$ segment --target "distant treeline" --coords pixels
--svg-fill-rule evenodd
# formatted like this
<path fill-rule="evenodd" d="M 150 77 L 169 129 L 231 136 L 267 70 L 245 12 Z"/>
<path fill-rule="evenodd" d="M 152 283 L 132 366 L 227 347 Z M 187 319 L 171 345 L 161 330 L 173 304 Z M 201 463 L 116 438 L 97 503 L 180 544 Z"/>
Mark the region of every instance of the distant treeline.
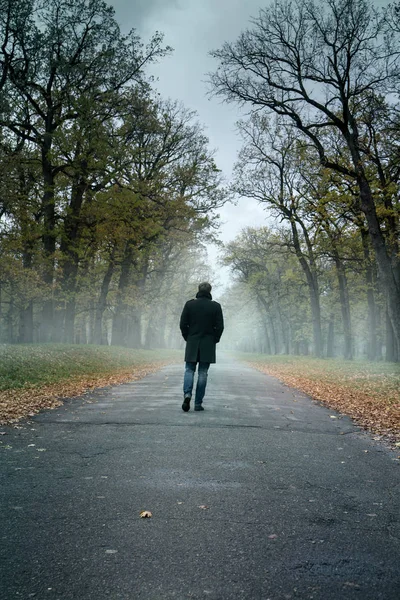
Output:
<path fill-rule="evenodd" d="M 279 0 L 262 10 L 235 43 L 226 43 L 213 54 L 220 64 L 212 79 L 213 91 L 226 100 L 244 105 L 250 113 L 249 119 L 239 124 L 244 143 L 235 172 L 234 191 L 242 196 L 255 199 L 264 204 L 270 219 L 270 227 L 245 231 L 225 249 L 225 260 L 250 292 L 262 315 L 258 346 L 268 352 L 313 353 L 317 356 L 342 355 L 351 360 L 355 353 L 374 359 L 399 360 L 400 340 L 400 2 L 379 9 L 366 0 L 300 0 L 295 3 Z M 254 335 L 241 343 L 253 345 Z"/>
<path fill-rule="evenodd" d="M 145 46 L 134 32 L 122 36 L 112 8 L 101 0 L 0 0 L 0 343 L 32 342 L 109 343 L 134 347 L 155 345 L 159 347 L 176 342 L 178 313 L 193 281 L 208 275 L 198 249 L 200 236 L 202 243 L 212 237 L 216 222 L 214 210 L 227 200 L 206 136 L 190 111 L 172 101 L 164 101 L 152 89 L 147 66 L 171 52 L 158 33 Z"/>

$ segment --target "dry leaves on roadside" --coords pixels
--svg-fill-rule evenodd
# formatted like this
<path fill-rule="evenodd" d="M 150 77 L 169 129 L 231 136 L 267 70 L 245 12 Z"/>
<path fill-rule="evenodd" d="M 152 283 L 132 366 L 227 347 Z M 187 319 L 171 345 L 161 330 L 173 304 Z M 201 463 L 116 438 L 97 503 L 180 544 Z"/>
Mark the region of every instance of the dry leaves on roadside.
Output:
<path fill-rule="evenodd" d="M 368 378 L 366 374 L 366 383 L 360 388 L 324 380 L 322 373 L 314 372 L 309 374 L 303 369 L 302 375 L 296 373 L 292 365 L 270 365 L 262 363 L 248 363 L 261 371 L 275 377 L 284 383 L 303 392 L 327 406 L 349 416 L 356 421 L 358 425 L 368 430 L 386 437 L 393 443 L 400 438 L 400 391 L 392 391 L 389 395 L 387 392 L 381 393 L 372 384 L 368 384 Z"/>
<path fill-rule="evenodd" d="M 104 374 L 75 377 L 74 379 L 43 386 L 29 386 L 22 388 L 5 390 L 0 392 L 0 425 L 15 423 L 20 419 L 35 414 L 44 409 L 54 409 L 62 404 L 62 399 L 80 396 L 96 388 L 116 385 L 140 379 L 162 368 L 167 362 L 159 362 L 152 364 L 147 364 L 115 372 L 111 374 Z"/>
<path fill-rule="evenodd" d="M 143 518 L 150 518 L 152 517 L 152 513 L 150 511 L 144 510 L 140 512 L 140 517 Z"/>

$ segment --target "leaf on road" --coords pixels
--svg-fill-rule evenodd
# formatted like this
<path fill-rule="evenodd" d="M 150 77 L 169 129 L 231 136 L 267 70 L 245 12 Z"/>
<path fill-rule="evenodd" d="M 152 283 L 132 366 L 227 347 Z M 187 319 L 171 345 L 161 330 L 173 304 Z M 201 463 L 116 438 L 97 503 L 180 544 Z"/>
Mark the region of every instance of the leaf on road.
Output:
<path fill-rule="evenodd" d="M 152 513 L 149 511 L 145 510 L 140 512 L 140 517 L 143 518 L 150 518 L 152 517 Z"/>
<path fill-rule="evenodd" d="M 209 509 L 210 508 L 206 505 L 200 505 L 199 508 L 205 510 Z"/>

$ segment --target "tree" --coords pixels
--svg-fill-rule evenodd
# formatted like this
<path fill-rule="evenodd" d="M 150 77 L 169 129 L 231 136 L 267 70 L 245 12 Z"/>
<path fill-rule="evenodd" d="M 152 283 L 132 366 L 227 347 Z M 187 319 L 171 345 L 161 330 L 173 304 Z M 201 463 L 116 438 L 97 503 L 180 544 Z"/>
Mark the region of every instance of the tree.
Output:
<path fill-rule="evenodd" d="M 379 210 L 379 200 L 374 195 L 368 171 L 368 163 L 363 150 L 363 135 L 365 131 L 363 115 L 371 97 L 398 89 L 400 67 L 399 34 L 388 21 L 387 12 L 377 10 L 365 0 L 326 0 L 320 5 L 308 0 L 289 1 L 279 0 L 261 12 L 252 22 L 252 28 L 243 33 L 234 44 L 225 43 L 221 49 L 211 54 L 220 61 L 219 69 L 210 77 L 214 92 L 229 101 L 252 105 L 257 110 L 263 109 L 277 113 L 292 123 L 314 145 L 322 165 L 352 179 L 357 183 L 361 210 L 365 215 L 372 246 L 375 253 L 381 280 L 387 296 L 389 316 L 398 346 L 400 343 L 400 255 L 394 255 L 390 242 L 383 232 L 384 223 Z M 327 131 L 335 131 L 342 137 L 349 154 L 349 164 L 335 161 L 331 146 L 325 143 Z M 398 217 L 396 227 L 398 239 Z"/>
<path fill-rule="evenodd" d="M 45 285 L 53 287 L 55 280 L 57 227 L 59 219 L 56 194 L 56 180 L 65 167 L 54 150 L 55 140 L 78 119 L 88 114 L 87 106 L 91 107 L 91 117 L 97 119 L 112 118 L 118 108 L 118 92 L 129 83 L 135 82 L 139 85 L 145 85 L 143 69 L 146 64 L 164 55 L 168 49 L 162 48 L 162 36 L 156 34 L 145 49 L 133 30 L 126 37 L 122 35 L 114 17 L 114 10 L 101 0 L 78 0 L 71 3 L 67 0 L 33 0 L 30 4 L 30 14 L 25 10 L 26 2 L 18 2 L 18 8 L 22 7 L 24 18 L 17 19 L 10 35 L 10 19 L 2 21 L 1 37 L 5 40 L 1 48 L 1 57 L 5 82 L 0 99 L 1 114 L 0 123 L 16 136 L 36 146 L 40 153 L 43 191 L 41 212 L 43 221 L 42 238 L 45 265 L 43 277 Z M 43 339 L 49 339 L 53 321 L 53 300 L 49 299 L 43 308 Z"/>
<path fill-rule="evenodd" d="M 318 270 L 311 230 L 307 225 L 308 215 L 302 206 L 300 167 L 296 151 L 296 138 L 290 129 L 278 121 L 274 123 L 255 113 L 248 122 L 239 124 L 244 143 L 235 170 L 234 190 L 242 196 L 254 198 L 269 207 L 273 214 L 290 225 L 291 236 L 290 243 L 294 250 L 305 275 L 308 287 L 313 326 L 314 352 L 317 357 L 322 356 L 323 346 L 321 327 L 320 293 L 318 279 Z"/>
<path fill-rule="evenodd" d="M 287 242 L 287 231 L 274 232 L 265 227 L 244 229 L 234 241 L 230 242 L 224 247 L 223 264 L 230 267 L 238 282 L 246 285 L 251 292 L 252 302 L 260 316 L 261 331 L 262 335 L 258 345 L 274 354 L 287 353 L 294 351 L 307 353 L 312 337 L 312 322 L 307 284 L 304 274 L 298 261 Z M 243 335 L 244 340 L 249 336 Z"/>

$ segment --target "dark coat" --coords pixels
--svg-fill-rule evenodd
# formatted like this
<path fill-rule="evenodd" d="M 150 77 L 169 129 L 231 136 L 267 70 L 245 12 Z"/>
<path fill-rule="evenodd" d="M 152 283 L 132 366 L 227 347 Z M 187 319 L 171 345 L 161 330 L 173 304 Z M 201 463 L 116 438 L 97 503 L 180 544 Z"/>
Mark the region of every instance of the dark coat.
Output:
<path fill-rule="evenodd" d="M 219 341 L 224 328 L 222 309 L 220 304 L 212 300 L 211 294 L 201 293 L 199 292 L 195 299 L 188 301 L 184 306 L 180 320 L 180 327 L 182 335 L 186 342 L 185 362 L 200 362 L 216 363 L 216 345 Z"/>

